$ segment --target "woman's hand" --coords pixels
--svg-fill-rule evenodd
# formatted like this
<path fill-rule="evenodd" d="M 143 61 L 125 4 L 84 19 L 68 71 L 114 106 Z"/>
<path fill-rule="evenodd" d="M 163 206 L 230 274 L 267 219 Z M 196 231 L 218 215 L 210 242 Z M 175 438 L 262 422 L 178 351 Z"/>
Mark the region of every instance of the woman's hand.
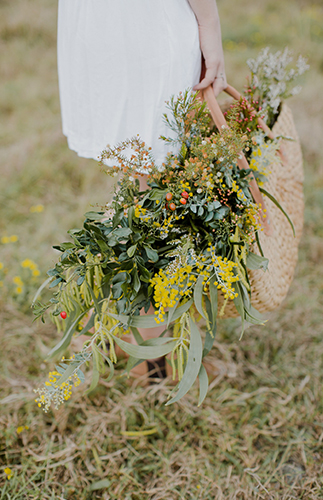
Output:
<path fill-rule="evenodd" d="M 188 0 L 196 16 L 198 24 L 199 30 L 200 45 L 204 61 L 205 69 L 205 73 L 204 77 L 200 83 L 194 87 L 194 90 L 201 90 L 206 88 L 212 83 L 214 92 L 216 96 L 227 87 L 221 33 L 220 22 L 216 2 L 216 0 Z"/>

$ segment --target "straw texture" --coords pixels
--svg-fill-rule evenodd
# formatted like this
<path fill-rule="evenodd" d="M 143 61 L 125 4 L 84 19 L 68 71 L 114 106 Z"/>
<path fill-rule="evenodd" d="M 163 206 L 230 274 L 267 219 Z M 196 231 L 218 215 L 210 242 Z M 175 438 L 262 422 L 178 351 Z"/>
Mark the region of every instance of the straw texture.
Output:
<path fill-rule="evenodd" d="M 259 236 L 264 255 L 270 260 L 267 272 L 260 270 L 248 272 L 251 284 L 251 303 L 258 311 L 263 313 L 277 308 L 282 302 L 286 296 L 292 280 L 298 256 L 298 246 L 302 231 L 304 206 L 303 191 L 303 163 L 300 143 L 294 123 L 292 113 L 288 106 L 284 104 L 278 119 L 273 128 L 273 133 L 277 136 L 282 135 L 294 139 L 290 140 L 281 139 L 284 156 L 284 165 L 277 161 L 271 167 L 271 172 L 264 187 L 269 193 L 273 195 L 288 214 L 294 225 L 296 235 L 294 238 L 292 230 L 284 214 L 267 198 L 265 199 L 270 220 L 274 228 L 272 236 L 266 236 L 262 231 Z M 224 317 L 234 317 L 239 315 L 232 301 L 229 301 L 225 309 Z M 259 255 L 259 248 L 255 244 L 251 251 Z M 223 303 L 223 297 L 219 298 L 219 309 Z"/>

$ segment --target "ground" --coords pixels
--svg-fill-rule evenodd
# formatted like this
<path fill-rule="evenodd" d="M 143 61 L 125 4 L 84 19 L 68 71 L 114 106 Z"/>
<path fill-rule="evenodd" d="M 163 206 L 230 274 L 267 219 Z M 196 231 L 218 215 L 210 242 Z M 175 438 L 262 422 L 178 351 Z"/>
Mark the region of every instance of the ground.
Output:
<path fill-rule="evenodd" d="M 61 130 L 56 67 L 56 0 L 0 0 L 1 89 L 0 94 L 1 187 L 0 250 L 2 293 L 0 301 L 1 343 L 0 500 L 47 499 L 197 500 L 230 499 L 323 499 L 323 407 L 322 390 L 323 362 L 323 218 L 322 90 L 323 86 L 323 9 L 321 1 L 236 0 L 218 0 L 222 22 L 228 81 L 242 90 L 247 75 L 246 60 L 267 45 L 278 50 L 287 46 L 309 58 L 311 70 L 303 80 L 303 93 L 290 101 L 303 146 L 305 175 L 305 225 L 295 277 L 287 298 L 280 309 L 272 314 L 264 327 L 251 327 L 239 342 L 239 324 L 234 320 L 222 321 L 212 355 L 218 373 L 201 408 L 197 408 L 197 387 L 179 403 L 169 407 L 164 406 L 170 388 L 167 382 L 143 388 L 136 382 L 126 380 L 120 367 L 118 378 L 109 384 L 103 381 L 95 392 L 85 398 L 82 387 L 61 410 L 45 414 L 35 405 L 33 389 L 41 383 L 52 366 L 43 360 L 58 336 L 51 324 L 32 323 L 30 304 L 33 292 L 57 257 L 52 245 L 65 240 L 67 229 L 80 226 L 83 214 L 91 205 L 103 204 L 111 194 L 111 183 L 94 161 L 81 159 L 68 149 Z M 20 266 L 28 258 L 31 263 Z"/>

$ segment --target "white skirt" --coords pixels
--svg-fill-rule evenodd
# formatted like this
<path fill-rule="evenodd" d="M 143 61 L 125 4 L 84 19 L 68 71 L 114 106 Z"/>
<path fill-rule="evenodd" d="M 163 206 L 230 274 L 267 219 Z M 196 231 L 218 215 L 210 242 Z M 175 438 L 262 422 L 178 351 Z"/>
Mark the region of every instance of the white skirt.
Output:
<path fill-rule="evenodd" d="M 170 135 L 161 115 L 166 112 L 165 101 L 199 82 L 201 62 L 197 20 L 187 0 L 59 0 L 58 25 L 58 69 L 63 131 L 67 137 L 69 147 L 83 157 L 97 159 L 107 144 L 114 145 L 137 134 L 152 148 L 155 160 L 158 165 L 162 163 L 170 147 L 159 139 L 160 135 Z"/>

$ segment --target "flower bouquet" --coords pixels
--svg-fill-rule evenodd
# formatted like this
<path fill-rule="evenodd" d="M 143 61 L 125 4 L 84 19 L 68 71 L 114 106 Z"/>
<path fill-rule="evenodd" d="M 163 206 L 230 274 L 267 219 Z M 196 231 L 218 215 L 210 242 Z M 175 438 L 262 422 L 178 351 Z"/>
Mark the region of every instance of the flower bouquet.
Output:
<path fill-rule="evenodd" d="M 34 299 L 35 316 L 43 318 L 47 309 L 59 331 L 63 331 L 62 338 L 49 354 L 48 358 L 61 357 L 69 345 L 73 336 L 86 334 L 88 338 L 80 352 L 67 360 L 63 357 L 42 388 L 36 389 L 38 405 L 47 411 L 52 403 L 56 407 L 71 396 L 72 388 L 84 381 L 83 368 L 92 361 L 93 371 L 90 392 L 97 386 L 100 375 L 112 378 L 117 360 L 115 345 L 128 354 L 127 371 L 146 360 L 168 355 L 174 378 L 179 379 L 167 404 L 177 401 L 187 393 L 198 377 L 200 386 L 199 405 L 207 395 L 208 377 L 202 360 L 210 352 L 215 337 L 217 317 L 225 315 L 228 308 L 234 307 L 242 322 L 242 333 L 245 324 L 261 324 L 265 321 L 253 304 L 251 272 L 265 273 L 269 263 L 260 243 L 267 216 L 264 204 L 256 201 L 250 189 L 252 183 L 283 215 L 293 228 L 288 215 L 275 197 L 264 188 L 270 176 L 273 163 L 284 169 L 279 153 L 281 139 L 263 131 L 258 124 L 264 119 L 271 127 L 280 113 L 281 99 L 294 92 L 287 85 L 306 68 L 303 59 L 298 61 L 298 71 L 286 69 L 290 61 L 288 52 L 271 55 L 266 48 L 256 60 L 248 61 L 253 72 L 245 96 L 230 106 L 225 113 L 227 125 L 218 129 L 214 126 L 205 102 L 188 90 L 170 99 L 165 117 L 171 137 L 162 137 L 176 153 L 169 153 L 162 165 L 155 165 L 151 149 L 137 136 L 114 147 L 108 147 L 102 154 L 102 162 L 116 165 L 107 170 L 112 175 L 122 174 L 112 201 L 99 211 L 86 213 L 83 228 L 69 231 L 72 241 L 55 246 L 62 254 L 54 268 L 48 271 L 50 287 L 57 289 L 47 305 Z M 163 325 L 164 331 L 159 337 L 144 341 L 138 329 L 150 328 Z M 124 341 L 124 333 L 133 333 L 136 344 Z M 139 177 L 146 174 L 147 189 L 140 189 Z M 155 313 L 142 315 L 152 308 Z M 250 162 L 241 164 L 244 157 Z M 202 322 L 204 331 L 198 326 Z"/>

